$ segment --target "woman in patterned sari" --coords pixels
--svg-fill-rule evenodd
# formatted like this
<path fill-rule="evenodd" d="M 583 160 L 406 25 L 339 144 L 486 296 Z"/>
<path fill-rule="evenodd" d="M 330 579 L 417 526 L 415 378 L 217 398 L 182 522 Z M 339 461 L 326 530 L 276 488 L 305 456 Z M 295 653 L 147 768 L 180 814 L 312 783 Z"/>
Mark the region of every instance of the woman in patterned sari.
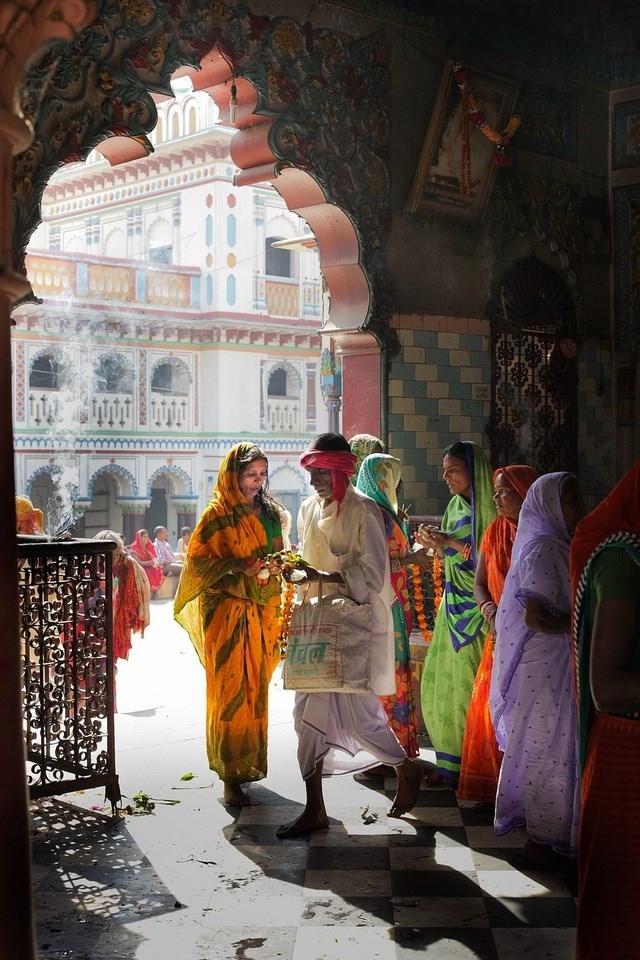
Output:
<path fill-rule="evenodd" d="M 206 672 L 206 739 L 209 764 L 224 782 L 224 801 L 231 806 L 246 806 L 252 802 L 240 784 L 265 778 L 267 770 L 268 687 L 279 658 L 279 608 L 282 584 L 276 566 L 264 562 L 268 554 L 282 549 L 279 504 L 265 493 L 269 465 L 265 454 L 252 443 L 240 443 L 231 449 L 220 465 L 216 488 L 189 541 L 187 555 L 174 603 L 174 617 L 188 632 Z"/>
<path fill-rule="evenodd" d="M 570 570 L 574 600 L 573 619 L 582 773 L 582 810 L 578 841 L 579 883 L 576 960 L 632 960 L 639 955 L 640 917 L 636 905 L 640 882 L 640 464 L 639 460 L 601 503 L 578 524 L 570 552 Z"/>
<path fill-rule="evenodd" d="M 409 636 L 411 632 L 411 614 L 406 566 L 410 562 L 419 563 L 424 550 L 416 554 L 410 554 L 407 519 L 398 504 L 397 491 L 401 478 L 401 463 L 396 457 L 383 454 L 373 454 L 365 458 L 359 471 L 356 488 L 378 503 L 382 513 L 389 552 L 392 585 L 395 595 L 392 609 L 395 643 L 396 690 L 394 695 L 380 697 L 381 701 L 393 730 L 408 756 L 414 758 L 419 756 L 417 725 L 412 682 Z M 395 775 L 395 771 L 391 770 L 388 775 Z"/>
<path fill-rule="evenodd" d="M 482 540 L 475 577 L 474 594 L 483 617 L 490 624 L 490 631 L 485 642 L 481 662 L 476 676 L 466 721 L 458 795 L 459 799 L 473 800 L 492 809 L 495 801 L 501 758 L 490 715 L 489 694 L 495 639 L 495 616 L 511 561 L 511 556 L 520 510 L 528 489 L 540 474 L 529 465 L 509 465 L 496 470 L 493 477 L 495 502 L 498 515 L 489 525 Z"/>
<path fill-rule="evenodd" d="M 448 782 L 456 788 L 458 783 L 467 710 L 489 625 L 482 615 L 473 594 L 474 578 L 478 551 L 486 528 L 496 515 L 493 499 L 492 469 L 481 447 L 471 441 L 460 441 L 445 449 L 443 459 L 443 478 L 449 487 L 451 498 L 443 517 L 441 529 L 420 525 L 416 537 L 425 547 L 434 549 L 444 560 L 444 594 L 436 616 L 432 641 L 427 652 L 422 678 L 421 695 L 423 715 L 436 756 L 436 770 L 427 780 L 428 787 Z"/>

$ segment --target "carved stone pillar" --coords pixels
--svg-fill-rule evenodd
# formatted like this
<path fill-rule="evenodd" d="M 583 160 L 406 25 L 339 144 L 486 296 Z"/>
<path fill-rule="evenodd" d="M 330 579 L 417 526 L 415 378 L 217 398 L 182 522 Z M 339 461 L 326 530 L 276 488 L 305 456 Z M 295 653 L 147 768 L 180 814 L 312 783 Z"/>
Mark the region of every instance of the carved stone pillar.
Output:
<path fill-rule="evenodd" d="M 145 522 L 145 516 L 151 502 L 149 498 L 118 498 L 116 502 L 118 506 L 122 508 L 122 530 L 117 532 L 121 533 L 126 547 L 134 540 L 136 533 L 139 529 L 146 529 Z"/>
<path fill-rule="evenodd" d="M 28 802 L 25 767 L 25 752 L 22 717 L 22 689 L 17 597 L 18 593 L 14 474 L 12 455 L 0 458 L 0 487 L 3 491 L 0 507 L 0 536 L 4 545 L 4 574 L 0 581 L 0 615 L 3 631 L 0 647 L 0 726 L 3 742 L 0 752 L 0 956 L 14 956 L 30 960 L 35 956 L 31 891 L 30 852 L 28 822 Z M 15 300 L 29 292 L 29 283 L 11 272 L 11 195 L 13 156 L 26 148 L 30 141 L 30 132 L 26 124 L 5 108 L 0 108 L 0 435 L 5 452 L 13 449 L 10 313 Z"/>
<path fill-rule="evenodd" d="M 0 728 L 2 732 L 2 748 L 0 752 L 0 956 L 32 960 L 35 956 L 27 792 L 22 714 L 22 690 L 19 643 L 17 557 L 13 458 L 5 455 L 0 461 L 0 536 L 4 551 L 4 573 L 0 581 L 0 614 L 3 630 L 0 646 Z M 56 38 L 69 39 L 89 22 L 94 13 L 92 4 L 81 0 L 6 0 L 0 6 L 0 436 L 4 451 L 13 450 L 10 315 L 15 302 L 31 291 L 26 279 L 14 273 L 12 251 L 13 224 L 12 207 L 14 157 L 27 149 L 31 141 L 31 129 L 22 117 L 16 115 L 17 94 L 29 61 L 46 40 Z"/>
<path fill-rule="evenodd" d="M 384 374 L 383 355 L 380 344 L 371 336 L 363 333 L 335 336 L 339 345 L 342 368 L 342 433 L 348 438 L 359 433 L 367 433 L 383 438 L 386 431 L 384 408 L 383 378 Z"/>

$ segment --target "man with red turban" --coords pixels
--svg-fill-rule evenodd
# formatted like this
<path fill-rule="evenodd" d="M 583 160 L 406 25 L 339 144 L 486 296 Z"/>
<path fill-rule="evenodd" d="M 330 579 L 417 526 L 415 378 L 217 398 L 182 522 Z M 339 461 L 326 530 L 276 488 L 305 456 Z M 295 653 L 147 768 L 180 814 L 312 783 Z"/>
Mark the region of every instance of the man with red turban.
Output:
<path fill-rule="evenodd" d="M 317 595 L 317 584 L 322 578 L 323 594 L 334 592 L 372 606 L 372 628 L 370 662 L 371 689 L 357 694 L 320 692 L 296 694 L 294 720 L 298 741 L 298 759 L 307 794 L 305 810 L 295 821 L 279 828 L 276 835 L 284 839 L 303 835 L 329 826 L 322 793 L 322 776 L 365 769 L 381 763 L 395 767 L 398 775 L 398 786 L 389 815 L 399 818 L 416 804 L 422 776 L 420 764 L 408 758 L 390 727 L 379 697 L 395 693 L 394 643 L 390 613 L 392 598 L 387 545 L 382 517 L 377 504 L 349 483 L 356 461 L 347 441 L 340 433 L 320 434 L 299 460 L 308 473 L 316 493 L 303 501 L 298 520 L 298 536 L 310 595 Z"/>

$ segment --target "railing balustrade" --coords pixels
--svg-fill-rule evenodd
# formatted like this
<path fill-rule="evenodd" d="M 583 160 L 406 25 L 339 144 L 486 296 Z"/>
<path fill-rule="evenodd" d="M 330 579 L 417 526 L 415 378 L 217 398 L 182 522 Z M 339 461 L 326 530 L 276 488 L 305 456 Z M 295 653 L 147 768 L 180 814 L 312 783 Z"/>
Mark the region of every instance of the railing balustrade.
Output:
<path fill-rule="evenodd" d="M 301 408 L 301 402 L 299 398 L 289 399 L 283 397 L 268 399 L 266 407 L 266 422 L 268 430 L 276 432 L 284 432 L 299 433 L 302 429 L 300 420 Z"/>
<path fill-rule="evenodd" d="M 152 393 L 150 404 L 150 426 L 156 430 L 188 428 L 189 402 L 186 396 L 174 396 Z"/>
<path fill-rule="evenodd" d="M 54 428 L 63 422 L 69 426 L 82 424 L 83 429 L 122 431 L 132 432 L 139 428 L 135 421 L 135 406 L 133 394 L 97 392 L 91 394 L 88 405 L 82 404 L 66 409 L 65 396 L 59 390 L 30 390 L 28 397 L 28 425 L 37 428 Z M 170 395 L 152 392 L 150 402 L 150 429 L 159 431 L 189 428 L 189 397 Z M 292 421 L 291 411 L 286 410 L 280 415 L 282 424 L 272 429 L 299 431 L 298 420 Z"/>

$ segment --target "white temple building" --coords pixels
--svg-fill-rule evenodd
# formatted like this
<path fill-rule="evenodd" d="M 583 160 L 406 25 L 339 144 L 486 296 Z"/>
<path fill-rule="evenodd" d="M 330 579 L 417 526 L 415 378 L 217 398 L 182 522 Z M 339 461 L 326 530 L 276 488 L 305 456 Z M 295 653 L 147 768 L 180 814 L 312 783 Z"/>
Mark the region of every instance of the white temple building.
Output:
<path fill-rule="evenodd" d="M 255 440 L 270 457 L 270 488 L 296 518 L 299 504 L 310 488 L 297 458 L 313 436 L 331 427 L 323 389 L 330 382 L 335 397 L 335 364 L 320 334 L 325 306 L 317 252 L 307 227 L 270 185 L 234 186 L 235 168 L 228 149 L 233 130 L 217 124 L 217 107 L 206 94 L 176 92 L 176 99 L 159 103 L 151 156 L 112 167 L 96 150 L 87 161 L 62 168 L 50 181 L 42 202 L 42 223 L 32 237 L 27 256 L 28 272 L 39 303 L 27 302 L 15 310 L 12 334 L 16 489 L 45 511 L 48 533 L 74 522 L 75 534 L 88 537 L 107 527 L 123 533 L 128 543 L 140 527 L 166 526 L 174 546 L 183 525 L 192 527 L 212 492 L 221 458 L 236 441 Z"/>

